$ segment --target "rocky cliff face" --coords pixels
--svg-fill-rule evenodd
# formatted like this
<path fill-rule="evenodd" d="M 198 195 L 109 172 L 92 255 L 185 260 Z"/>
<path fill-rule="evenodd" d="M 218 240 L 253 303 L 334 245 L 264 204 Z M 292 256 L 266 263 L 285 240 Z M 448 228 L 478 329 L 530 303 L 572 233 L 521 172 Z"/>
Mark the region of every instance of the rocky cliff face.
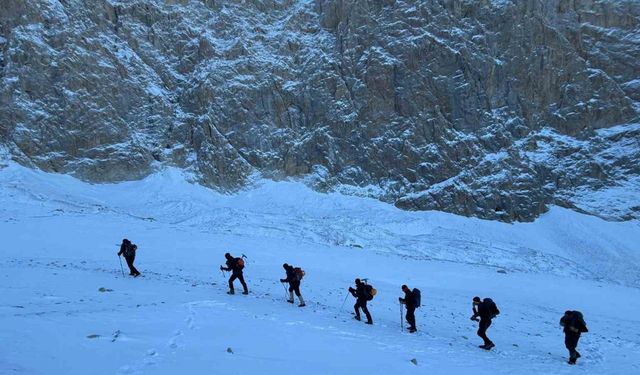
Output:
<path fill-rule="evenodd" d="M 640 2 L 632 0 L 451 0 L 417 1 L 371 0 L 36 0 L 22 1 L 0 0 L 0 137 L 14 159 L 24 164 L 98 182 L 141 178 L 163 164 L 191 170 L 200 182 L 228 192 L 246 185 L 256 171 L 269 178 L 303 177 L 317 189 L 369 195 L 408 209 L 434 209 L 499 220 L 532 220 L 552 203 L 603 215 L 597 204 L 582 204 L 581 198 L 617 187 L 640 187 L 640 126 L 638 120 L 640 93 Z M 640 217 L 640 206 L 615 203 L 605 216 L 614 220 Z"/>

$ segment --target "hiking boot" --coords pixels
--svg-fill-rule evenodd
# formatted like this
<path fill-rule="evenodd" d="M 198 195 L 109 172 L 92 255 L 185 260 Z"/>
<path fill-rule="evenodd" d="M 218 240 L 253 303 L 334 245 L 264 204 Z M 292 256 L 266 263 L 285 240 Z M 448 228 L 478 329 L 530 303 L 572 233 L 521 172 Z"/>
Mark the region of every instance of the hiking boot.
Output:
<path fill-rule="evenodd" d="M 490 343 L 486 345 L 482 347 L 482 348 L 486 350 L 491 350 L 494 346 L 495 348 L 495 344 L 491 343 Z"/>
<path fill-rule="evenodd" d="M 574 358 L 570 358 L 568 362 L 569 365 L 575 365 L 576 363 L 576 359 Z"/>
<path fill-rule="evenodd" d="M 294 300 L 287 300 L 288 303 L 293 304 L 294 302 Z"/>
<path fill-rule="evenodd" d="M 359 316 L 355 316 L 354 319 L 358 321 L 361 321 L 361 317 Z"/>
<path fill-rule="evenodd" d="M 580 353 L 576 351 L 576 355 L 575 358 L 577 359 L 581 357 L 581 354 Z"/>
<path fill-rule="evenodd" d="M 249 293 L 248 291 L 245 291 L 241 294 L 246 295 L 250 294 Z"/>
<path fill-rule="evenodd" d="M 417 329 L 413 328 L 410 328 L 409 331 L 409 333 L 413 333 L 417 332 Z"/>
<path fill-rule="evenodd" d="M 368 321 L 364 324 L 373 325 L 373 322 L 372 321 Z"/>
<path fill-rule="evenodd" d="M 235 294 L 234 290 L 231 290 L 227 292 L 228 293 L 226 294 L 233 295 Z"/>
<path fill-rule="evenodd" d="M 134 273 L 134 278 L 140 276 L 140 273 L 136 273 L 135 275 Z"/>
<path fill-rule="evenodd" d="M 307 305 L 305 303 L 301 303 L 297 306 L 300 307 L 304 307 Z"/>

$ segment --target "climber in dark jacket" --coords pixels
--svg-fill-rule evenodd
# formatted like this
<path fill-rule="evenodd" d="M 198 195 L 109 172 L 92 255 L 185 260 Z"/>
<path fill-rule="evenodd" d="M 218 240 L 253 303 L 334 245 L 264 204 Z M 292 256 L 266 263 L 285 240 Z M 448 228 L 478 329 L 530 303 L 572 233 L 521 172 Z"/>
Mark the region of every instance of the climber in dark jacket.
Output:
<path fill-rule="evenodd" d="M 244 261 L 240 258 L 235 258 L 230 255 L 230 253 L 225 253 L 226 263 L 226 267 L 220 266 L 220 269 L 224 271 L 231 271 L 232 274 L 228 281 L 229 289 L 228 294 L 235 294 L 233 282 L 238 279 L 242 285 L 244 290 L 242 294 L 247 295 L 248 293 L 248 288 L 243 276 Z"/>
<path fill-rule="evenodd" d="M 560 320 L 560 325 L 564 327 L 565 339 L 565 345 L 569 352 L 570 356 L 568 363 L 572 365 L 576 363 L 577 359 L 581 357 L 580 353 L 576 349 L 582 332 L 589 332 L 581 312 L 568 310 Z"/>
<path fill-rule="evenodd" d="M 289 289 L 288 287 L 289 295 L 289 299 L 286 301 L 293 304 L 294 302 L 294 291 L 300 302 L 299 307 L 303 307 L 306 306 L 303 298 L 301 294 L 300 289 L 301 280 L 299 276 L 295 271 L 295 268 L 286 263 L 282 265 L 286 272 L 286 279 L 280 279 L 280 282 L 285 283 L 289 283 Z"/>
<path fill-rule="evenodd" d="M 484 345 L 478 346 L 483 349 L 489 350 L 496 345 L 487 337 L 486 333 L 487 329 L 491 326 L 492 320 L 499 312 L 491 299 L 487 298 L 481 301 L 480 297 L 473 297 L 473 315 L 471 319 L 479 322 L 479 328 L 476 334 L 483 339 Z"/>
<path fill-rule="evenodd" d="M 136 277 L 140 275 L 140 274 L 134 265 L 135 258 L 136 254 L 137 246 L 133 244 L 127 239 L 123 239 L 122 243 L 120 247 L 120 251 L 118 252 L 118 256 L 124 255 L 127 264 L 130 270 L 130 275 Z"/>
<path fill-rule="evenodd" d="M 367 307 L 367 299 L 366 284 L 362 283 L 360 279 L 355 279 L 356 289 L 349 287 L 349 291 L 357 300 L 354 306 L 355 314 L 355 319 L 359 321 L 361 320 L 360 309 L 364 312 L 367 319 L 366 324 L 373 324 L 373 322 L 369 311 Z"/>
<path fill-rule="evenodd" d="M 417 332 L 415 316 L 416 302 L 414 293 L 409 289 L 407 285 L 402 285 L 402 290 L 405 294 L 404 298 L 400 297 L 399 300 L 400 303 L 405 305 L 407 311 L 406 315 L 406 319 L 409 325 L 409 332 L 412 333 Z"/>

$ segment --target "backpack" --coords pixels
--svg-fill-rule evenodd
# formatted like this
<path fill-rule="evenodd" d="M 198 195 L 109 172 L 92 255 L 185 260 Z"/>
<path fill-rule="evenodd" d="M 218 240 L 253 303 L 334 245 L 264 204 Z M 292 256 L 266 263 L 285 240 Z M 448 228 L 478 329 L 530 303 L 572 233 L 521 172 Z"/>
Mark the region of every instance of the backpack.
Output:
<path fill-rule="evenodd" d="M 303 270 L 299 267 L 295 267 L 294 270 L 294 274 L 297 280 L 297 281 L 301 281 L 305 275 L 305 271 Z"/>
<path fill-rule="evenodd" d="M 412 291 L 413 294 L 415 307 L 417 308 L 421 306 L 421 292 L 419 289 L 415 288 Z"/>
<path fill-rule="evenodd" d="M 137 246 L 131 243 L 130 243 L 126 245 L 124 251 L 124 255 L 128 257 L 131 257 L 135 255 L 135 251 L 137 250 Z"/>
<path fill-rule="evenodd" d="M 377 291 L 373 286 L 366 284 L 364 289 L 365 293 L 365 298 L 366 296 L 367 301 L 371 301 L 377 293 Z"/>
<path fill-rule="evenodd" d="M 576 328 L 580 331 L 578 332 L 584 333 L 588 332 L 585 321 L 584 320 L 583 315 L 581 312 L 577 311 L 573 311 L 572 314 L 572 319 L 571 324 Z"/>
<path fill-rule="evenodd" d="M 491 319 L 495 318 L 496 316 L 500 314 L 500 312 L 495 302 L 490 298 L 486 298 L 482 301 L 485 303 L 486 303 L 490 312 Z"/>
<path fill-rule="evenodd" d="M 245 263 L 244 259 L 240 258 L 236 258 L 236 267 L 241 270 L 245 267 Z"/>

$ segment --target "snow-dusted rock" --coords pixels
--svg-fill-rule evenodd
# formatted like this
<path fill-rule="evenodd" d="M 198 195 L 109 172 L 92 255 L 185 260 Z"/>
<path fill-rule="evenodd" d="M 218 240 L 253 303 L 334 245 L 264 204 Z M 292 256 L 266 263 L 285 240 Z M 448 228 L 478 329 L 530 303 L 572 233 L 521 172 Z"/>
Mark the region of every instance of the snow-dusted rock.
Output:
<path fill-rule="evenodd" d="M 638 111 L 640 96 L 640 3 L 628 1 L 418 1 L 260 0 L 230 1 L 162 0 L 35 0 L 5 2 L 0 17 L 0 136 L 16 161 L 46 170 L 69 173 L 86 180 L 102 182 L 142 178 L 161 164 L 193 170 L 201 183 L 227 191 L 244 186 L 255 171 L 271 178 L 311 175 L 316 188 L 370 195 L 408 209 L 435 209 L 499 220 L 533 220 L 552 202 L 615 219 L 637 217 L 640 208 L 616 204 L 604 214 L 597 204 L 584 204 L 582 197 L 627 184 L 639 175 Z"/>

